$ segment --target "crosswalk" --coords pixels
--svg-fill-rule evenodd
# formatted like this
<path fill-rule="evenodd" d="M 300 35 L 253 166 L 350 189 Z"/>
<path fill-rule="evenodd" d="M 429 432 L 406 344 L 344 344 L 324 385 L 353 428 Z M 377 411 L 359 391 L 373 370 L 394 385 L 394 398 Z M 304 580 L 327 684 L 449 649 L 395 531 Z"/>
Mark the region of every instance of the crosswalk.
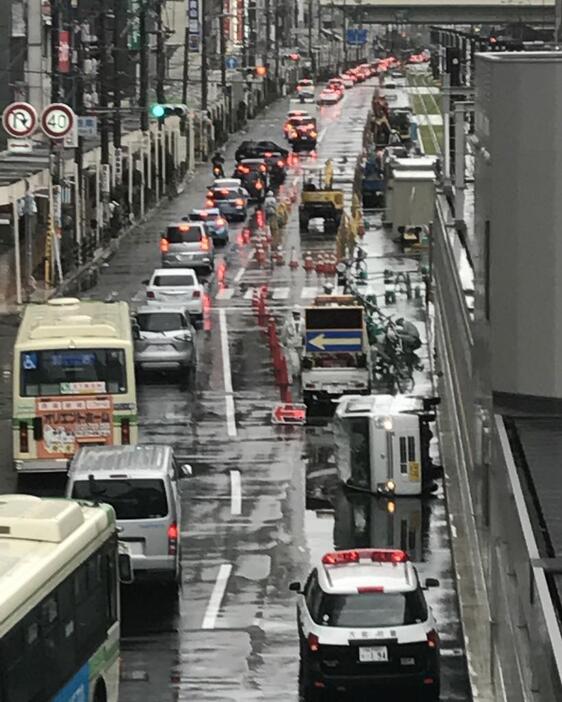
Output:
<path fill-rule="evenodd" d="M 269 301 L 278 302 L 286 301 L 290 299 L 304 301 L 310 301 L 323 292 L 322 285 L 318 286 L 304 286 L 299 290 L 295 291 L 295 287 L 285 286 L 278 286 L 270 289 L 268 297 Z M 234 287 L 219 289 L 215 296 L 215 302 L 238 300 L 251 301 L 256 293 L 259 289 L 259 287 L 250 286 L 242 289 Z"/>

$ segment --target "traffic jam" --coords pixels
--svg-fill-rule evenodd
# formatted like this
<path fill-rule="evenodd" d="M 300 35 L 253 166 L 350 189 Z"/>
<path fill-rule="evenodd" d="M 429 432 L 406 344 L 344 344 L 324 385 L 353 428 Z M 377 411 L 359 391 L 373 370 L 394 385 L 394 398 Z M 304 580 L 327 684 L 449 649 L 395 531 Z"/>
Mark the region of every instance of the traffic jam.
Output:
<path fill-rule="evenodd" d="M 266 700 L 339 700 L 462 701 L 471 699 L 450 544 L 455 529 L 448 519 L 438 437 L 439 403 L 432 368 L 432 321 L 424 184 L 434 181 L 433 163 L 419 150 L 408 88 L 408 70 L 425 70 L 429 56 L 418 54 L 403 62 L 391 56 L 349 69 L 320 85 L 302 78 L 291 96 L 277 100 L 197 170 L 184 193 L 162 205 L 109 258 L 93 288 L 28 307 L 2 331 L 13 336 L 13 372 L 2 388 L 2 405 L 12 404 L 13 462 L 5 455 L 6 472 L 16 477 L 3 491 L 80 500 L 79 505 L 112 506 L 119 538 L 120 645 L 119 700 L 123 702 Z M 93 658 L 89 660 L 91 699 L 98 702 L 117 699 L 117 680 L 92 687 Z M 416 179 L 415 198 L 403 177 L 415 167 L 428 177 Z M 419 203 L 419 215 L 401 218 L 406 203 Z"/>

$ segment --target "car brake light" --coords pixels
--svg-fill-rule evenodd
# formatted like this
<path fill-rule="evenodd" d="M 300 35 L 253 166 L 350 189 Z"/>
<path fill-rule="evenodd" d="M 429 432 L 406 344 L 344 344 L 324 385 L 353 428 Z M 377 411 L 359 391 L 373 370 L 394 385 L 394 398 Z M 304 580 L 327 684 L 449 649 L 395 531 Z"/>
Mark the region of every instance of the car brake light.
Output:
<path fill-rule="evenodd" d="M 267 158 L 270 158 L 273 154 L 270 152 L 265 152 L 264 156 Z"/>
<path fill-rule="evenodd" d="M 313 633 L 309 633 L 307 640 L 308 645 L 311 652 L 318 652 L 319 650 L 319 640 L 318 636 Z"/>
<path fill-rule="evenodd" d="M 150 299 L 154 299 L 155 297 L 155 295 L 153 291 L 147 291 L 147 298 Z"/>
<path fill-rule="evenodd" d="M 200 243 L 202 252 L 203 251 L 209 251 L 209 238 L 206 236 L 202 236 Z"/>
<path fill-rule="evenodd" d="M 121 420 L 121 445 L 130 445 L 130 420 L 126 418 Z"/>
<path fill-rule="evenodd" d="M 21 453 L 29 453 L 29 448 L 28 427 L 27 422 L 19 422 L 19 444 Z"/>
<path fill-rule="evenodd" d="M 244 201 L 241 199 L 236 199 L 235 201 L 235 205 L 241 207 L 244 205 Z"/>
<path fill-rule="evenodd" d="M 261 190 L 263 187 L 263 185 L 261 181 L 257 181 L 255 186 L 257 190 Z"/>
<path fill-rule="evenodd" d="M 341 551 L 337 552 L 326 553 L 322 558 L 322 563 L 326 565 L 335 565 L 345 563 L 351 563 L 359 561 L 359 551 Z"/>
<path fill-rule="evenodd" d="M 265 173 L 267 171 L 267 167 L 263 164 L 262 163 L 259 167 L 259 170 L 263 173 Z"/>
<path fill-rule="evenodd" d="M 362 587 L 357 587 L 357 592 L 361 594 L 370 593 L 379 593 L 384 592 L 384 587 L 380 586 L 366 586 Z"/>
<path fill-rule="evenodd" d="M 224 226 L 226 225 L 226 221 L 223 218 L 219 217 L 215 220 L 215 224 L 218 226 Z"/>
<path fill-rule="evenodd" d="M 311 134 L 310 132 L 311 137 L 316 138 L 317 136 L 317 132 L 315 131 L 311 131 Z"/>
<path fill-rule="evenodd" d="M 205 203 L 206 207 L 212 207 L 214 203 L 213 202 L 212 200 L 207 200 Z"/>
<path fill-rule="evenodd" d="M 277 166 L 281 168 L 283 168 L 285 165 L 283 161 L 281 160 L 280 160 L 277 162 Z"/>
<path fill-rule="evenodd" d="M 161 238 L 160 243 L 160 249 L 161 253 L 167 253 L 169 250 L 169 241 L 165 238 Z"/>
<path fill-rule="evenodd" d="M 213 198 L 213 192 L 210 190 L 208 190 L 206 196 L 208 198 Z"/>
<path fill-rule="evenodd" d="M 192 294 L 192 298 L 196 299 L 201 297 L 201 294 L 199 290 L 194 290 Z"/>
<path fill-rule="evenodd" d="M 177 524 L 174 522 L 169 525 L 167 532 L 168 538 L 168 555 L 176 555 L 177 551 L 179 532 Z"/>
<path fill-rule="evenodd" d="M 189 231 L 189 224 L 181 224 L 179 225 L 178 226 L 178 230 L 181 232 L 185 232 Z"/>
<path fill-rule="evenodd" d="M 427 644 L 429 648 L 433 649 L 437 649 L 439 646 L 439 636 L 436 630 L 432 629 L 427 634 Z"/>

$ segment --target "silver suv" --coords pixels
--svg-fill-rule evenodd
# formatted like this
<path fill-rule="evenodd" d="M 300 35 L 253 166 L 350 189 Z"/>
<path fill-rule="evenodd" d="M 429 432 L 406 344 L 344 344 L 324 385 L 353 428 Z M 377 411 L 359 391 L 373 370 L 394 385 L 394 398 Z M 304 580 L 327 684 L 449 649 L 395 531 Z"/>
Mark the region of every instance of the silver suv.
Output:
<path fill-rule="evenodd" d="M 214 267 L 214 247 L 212 237 L 208 235 L 203 222 L 187 222 L 183 221 L 176 224 L 167 225 L 166 231 L 162 234 L 160 244 L 162 267 L 199 268 L 207 268 L 210 272 Z"/>
<path fill-rule="evenodd" d="M 144 580 L 160 581 L 171 585 L 175 595 L 181 583 L 181 516 L 180 479 L 191 474 L 191 467 L 187 465 L 181 466 L 177 463 L 171 446 L 154 444 L 139 444 L 128 446 L 90 446 L 81 448 L 73 458 L 69 470 L 66 492 L 67 497 L 106 503 L 114 508 L 119 529 L 119 539 L 127 544 L 131 553 L 135 583 Z"/>
<path fill-rule="evenodd" d="M 193 326 L 188 312 L 183 308 L 179 307 L 149 305 L 139 308 L 133 318 L 134 357 L 137 367 L 146 370 L 186 369 L 193 372 L 197 365 L 196 342 L 196 332 Z"/>

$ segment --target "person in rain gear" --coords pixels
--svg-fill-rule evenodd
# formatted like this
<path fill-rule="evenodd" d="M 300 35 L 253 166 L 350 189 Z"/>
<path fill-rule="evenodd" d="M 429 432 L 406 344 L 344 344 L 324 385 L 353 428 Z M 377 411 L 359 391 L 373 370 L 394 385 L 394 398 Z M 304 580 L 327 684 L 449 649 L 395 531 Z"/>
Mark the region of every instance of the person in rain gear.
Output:
<path fill-rule="evenodd" d="M 333 188 L 334 168 L 332 159 L 328 159 L 325 164 L 324 179 L 324 188 L 327 190 L 332 190 Z"/>
<path fill-rule="evenodd" d="M 220 177 L 224 177 L 224 166 L 225 160 L 223 152 L 220 148 L 214 154 L 211 159 L 211 164 L 212 162 L 213 169 L 218 169 L 220 173 L 219 172 Z"/>
<path fill-rule="evenodd" d="M 265 198 L 264 203 L 264 209 L 267 222 L 271 221 L 277 214 L 277 201 L 272 191 L 268 191 Z"/>
<path fill-rule="evenodd" d="M 287 357 L 290 376 L 290 382 L 293 382 L 293 378 L 300 373 L 302 353 L 304 345 L 304 320 L 299 307 L 295 305 L 285 320 L 284 324 L 281 331 L 281 342 L 287 351 Z"/>

